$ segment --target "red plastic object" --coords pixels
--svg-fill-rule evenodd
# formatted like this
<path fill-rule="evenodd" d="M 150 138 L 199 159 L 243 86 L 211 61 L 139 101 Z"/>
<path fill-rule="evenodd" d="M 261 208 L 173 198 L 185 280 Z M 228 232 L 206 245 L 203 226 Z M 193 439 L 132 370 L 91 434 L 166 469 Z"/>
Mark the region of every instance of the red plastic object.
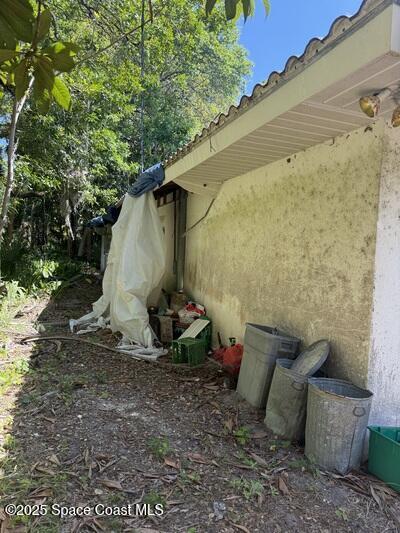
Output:
<path fill-rule="evenodd" d="M 243 355 L 243 345 L 239 344 L 234 345 L 229 347 L 224 350 L 222 363 L 225 370 L 229 373 L 233 375 L 238 375 L 240 370 L 241 363 Z"/>
<path fill-rule="evenodd" d="M 214 359 L 222 364 L 223 362 L 224 354 L 227 349 L 226 347 L 221 347 L 215 350 L 214 349 L 213 355 Z"/>

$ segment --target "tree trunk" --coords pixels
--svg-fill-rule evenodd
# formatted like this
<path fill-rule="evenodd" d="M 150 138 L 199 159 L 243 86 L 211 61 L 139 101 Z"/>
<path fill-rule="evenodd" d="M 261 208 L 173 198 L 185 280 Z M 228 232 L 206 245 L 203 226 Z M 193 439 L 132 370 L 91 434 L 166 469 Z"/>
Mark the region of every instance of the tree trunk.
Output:
<path fill-rule="evenodd" d="M 18 102 L 15 96 L 12 113 L 7 155 L 7 178 L 2 204 L 0 218 L 0 243 L 1 243 L 4 227 L 6 222 L 9 204 L 14 182 L 14 166 L 17 148 L 16 133 L 18 121 L 22 110 L 24 106 L 31 87 L 33 83 L 33 79 L 32 77 L 28 89 L 24 95 Z"/>

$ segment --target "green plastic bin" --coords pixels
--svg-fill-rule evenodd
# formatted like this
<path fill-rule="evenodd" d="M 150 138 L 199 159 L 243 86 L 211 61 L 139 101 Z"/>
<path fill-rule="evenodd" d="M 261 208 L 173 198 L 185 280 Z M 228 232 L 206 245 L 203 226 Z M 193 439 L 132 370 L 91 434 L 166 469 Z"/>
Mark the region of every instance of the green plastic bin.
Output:
<path fill-rule="evenodd" d="M 208 316 L 204 315 L 199 317 L 199 319 L 205 320 L 209 320 L 210 321 L 208 325 L 200 332 L 196 338 L 198 339 L 202 339 L 204 342 L 207 353 L 210 349 L 211 351 L 212 339 L 212 322 L 211 320 Z"/>
<path fill-rule="evenodd" d="M 383 481 L 394 490 L 400 492 L 400 427 L 369 426 L 370 434 L 369 448 L 368 467 L 369 472 Z"/>
<path fill-rule="evenodd" d="M 205 340 L 192 338 L 187 338 L 179 339 L 172 342 L 172 361 L 177 364 L 184 363 L 189 363 L 190 366 L 197 366 L 204 363 L 206 352 Z"/>

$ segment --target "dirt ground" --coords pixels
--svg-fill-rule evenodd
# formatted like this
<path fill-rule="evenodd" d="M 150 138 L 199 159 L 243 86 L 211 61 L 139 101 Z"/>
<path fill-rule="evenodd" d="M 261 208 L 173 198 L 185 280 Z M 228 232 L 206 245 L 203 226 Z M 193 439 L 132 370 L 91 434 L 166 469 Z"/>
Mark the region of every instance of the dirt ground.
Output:
<path fill-rule="evenodd" d="M 304 459 L 303 449 L 275 439 L 264 429 L 262 412 L 251 408 L 224 387 L 224 379 L 218 367 L 209 362 L 201 368 L 189 369 L 172 365 L 168 355 L 158 364 L 143 362 L 91 345 L 63 340 L 21 344 L 21 338 L 31 335 L 52 335 L 71 336 L 65 323 L 84 314 L 100 293 L 100 282 L 87 278 L 66 289 L 58 299 L 29 304 L 13 322 L 8 360 L 0 362 L 0 370 L 9 364 L 25 370 L 19 384 L 7 388 L 0 400 L 0 533 L 30 531 L 43 533 L 89 531 L 122 532 L 312 532 L 400 532 L 400 498 L 382 483 L 364 473 L 353 473 L 343 477 L 322 472 Z M 74 338 L 115 346 L 117 338 L 105 331 Z M 24 513 L 35 512 L 44 516 L 7 517 L 3 507 L 11 503 Z M 72 507 L 89 507 L 88 516 L 74 517 Z M 144 508 L 148 506 L 150 516 L 134 516 Z M 161 504 L 165 512 L 157 516 Z M 61 507 L 68 516 L 60 517 Z"/>

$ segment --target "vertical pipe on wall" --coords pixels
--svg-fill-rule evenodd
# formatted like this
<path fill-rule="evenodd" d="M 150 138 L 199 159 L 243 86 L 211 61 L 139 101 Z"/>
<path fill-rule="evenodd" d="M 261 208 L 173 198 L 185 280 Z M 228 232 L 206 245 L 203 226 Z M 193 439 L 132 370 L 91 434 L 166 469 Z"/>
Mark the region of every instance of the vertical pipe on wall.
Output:
<path fill-rule="evenodd" d="M 177 257 L 176 280 L 176 290 L 183 290 L 184 282 L 185 263 L 186 245 L 186 239 L 185 235 L 186 229 L 187 207 L 187 192 L 181 188 L 178 202 L 177 223 L 176 243 L 177 247 Z"/>

